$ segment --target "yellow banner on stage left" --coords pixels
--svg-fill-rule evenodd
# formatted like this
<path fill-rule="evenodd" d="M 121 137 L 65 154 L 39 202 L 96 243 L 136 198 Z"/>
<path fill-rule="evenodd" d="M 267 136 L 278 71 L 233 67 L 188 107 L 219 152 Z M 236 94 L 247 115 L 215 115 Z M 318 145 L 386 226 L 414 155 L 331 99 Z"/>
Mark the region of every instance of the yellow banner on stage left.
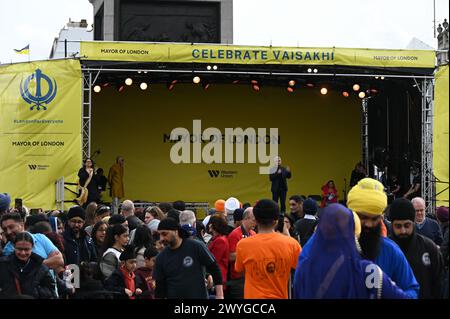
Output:
<path fill-rule="evenodd" d="M 0 192 L 8 192 L 12 198 L 22 198 L 24 207 L 50 209 L 55 208 L 56 192 L 55 184 L 56 180 L 62 177 L 71 182 L 76 182 L 77 174 L 81 161 L 81 109 L 82 87 L 81 68 L 78 60 L 62 60 L 58 61 L 43 61 L 0 66 Z"/>
<path fill-rule="evenodd" d="M 388 50 L 366 49 L 334 48 L 277 47 L 249 46 L 223 45 L 178 44 L 115 42 L 103 42 L 80 42 L 80 55 L 82 60 L 116 61 L 151 62 L 182 63 L 214 63 L 259 65 L 263 64 L 282 65 L 327 65 L 360 66 L 395 68 L 426 68 L 435 69 L 435 52 L 423 50 Z"/>
<path fill-rule="evenodd" d="M 433 134 L 434 138 L 433 147 L 433 158 L 434 174 L 436 178 L 436 206 L 449 206 L 449 66 L 447 65 L 439 68 L 436 74 L 435 91 L 434 116 Z"/>

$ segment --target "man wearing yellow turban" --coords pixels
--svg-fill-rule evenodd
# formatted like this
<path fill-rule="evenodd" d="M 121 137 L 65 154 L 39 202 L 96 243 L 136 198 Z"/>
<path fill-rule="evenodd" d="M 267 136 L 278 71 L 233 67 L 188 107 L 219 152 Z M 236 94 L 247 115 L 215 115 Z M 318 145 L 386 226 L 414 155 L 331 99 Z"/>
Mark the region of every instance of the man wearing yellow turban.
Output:
<path fill-rule="evenodd" d="M 384 191 L 384 187 L 379 181 L 369 178 L 363 178 L 349 191 L 347 204 L 349 208 L 357 214 L 361 223 L 361 233 L 359 241 L 362 251 L 364 257 L 375 262 L 410 298 L 417 298 L 419 290 L 419 286 L 411 268 L 401 250 L 393 241 L 388 238 L 381 236 L 382 220 L 382 214 L 387 205 L 387 196 Z"/>

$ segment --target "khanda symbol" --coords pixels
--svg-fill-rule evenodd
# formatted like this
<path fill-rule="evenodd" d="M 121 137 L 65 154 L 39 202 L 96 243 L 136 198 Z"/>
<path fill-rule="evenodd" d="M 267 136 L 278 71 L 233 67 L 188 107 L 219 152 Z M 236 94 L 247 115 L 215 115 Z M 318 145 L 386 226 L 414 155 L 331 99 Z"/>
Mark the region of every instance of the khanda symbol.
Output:
<path fill-rule="evenodd" d="M 57 92 L 57 86 L 56 81 L 45 74 L 39 69 L 36 69 L 35 72 L 26 78 L 25 81 L 21 81 L 20 86 L 20 92 L 22 97 L 27 103 L 31 105 L 30 110 L 33 110 L 35 106 L 37 110 L 44 109 L 42 110 L 47 110 L 47 108 L 44 104 L 48 105 L 55 97 Z M 35 79 L 36 88 L 34 96 L 30 90 L 30 82 Z M 44 89 L 42 85 L 42 81 L 46 82 L 47 86 L 47 92 L 44 94 L 42 94 L 42 90 Z"/>

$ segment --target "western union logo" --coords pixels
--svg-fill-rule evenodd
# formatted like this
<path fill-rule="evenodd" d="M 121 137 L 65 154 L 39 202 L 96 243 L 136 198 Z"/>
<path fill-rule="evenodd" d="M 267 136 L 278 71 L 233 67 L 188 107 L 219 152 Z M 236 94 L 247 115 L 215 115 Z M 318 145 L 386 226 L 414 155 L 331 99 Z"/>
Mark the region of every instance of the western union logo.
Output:
<path fill-rule="evenodd" d="M 208 172 L 211 178 L 217 178 L 219 175 L 220 171 L 218 170 L 208 170 Z"/>
<path fill-rule="evenodd" d="M 49 165 L 40 165 L 32 164 L 28 164 L 28 166 L 29 170 L 33 171 L 46 170 L 49 168 Z"/>

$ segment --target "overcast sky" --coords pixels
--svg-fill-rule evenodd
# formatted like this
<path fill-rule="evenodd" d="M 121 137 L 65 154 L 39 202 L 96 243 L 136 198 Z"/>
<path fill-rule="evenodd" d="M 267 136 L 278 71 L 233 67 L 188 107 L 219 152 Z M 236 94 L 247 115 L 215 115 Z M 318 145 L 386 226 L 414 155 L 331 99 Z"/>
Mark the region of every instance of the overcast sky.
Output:
<path fill-rule="evenodd" d="M 433 36 L 433 0 L 276 0 L 234 0 L 233 8 L 234 14 L 234 44 L 316 47 L 392 48 L 405 49 L 413 36 L 436 48 L 436 40 Z M 54 38 L 58 36 L 60 30 L 70 18 L 74 21 L 87 18 L 89 24 L 93 23 L 93 9 L 88 0 L 0 0 L 0 63 L 26 61 L 28 56 L 15 54 L 13 49 L 20 49 L 30 43 L 31 59 L 47 59 L 49 55 Z M 436 19 L 438 23 L 449 17 L 449 0 L 436 0 Z"/>

